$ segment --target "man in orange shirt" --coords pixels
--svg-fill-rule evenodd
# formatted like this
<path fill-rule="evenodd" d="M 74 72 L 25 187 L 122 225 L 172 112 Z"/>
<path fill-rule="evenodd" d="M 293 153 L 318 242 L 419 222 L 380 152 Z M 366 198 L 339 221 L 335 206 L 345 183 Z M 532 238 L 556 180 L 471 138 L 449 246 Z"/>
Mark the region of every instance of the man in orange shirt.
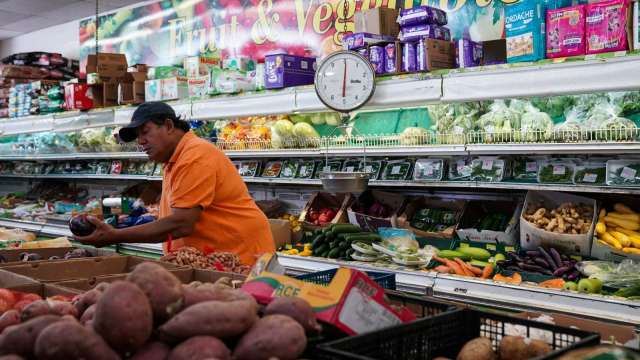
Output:
<path fill-rule="evenodd" d="M 88 220 L 96 226 L 96 231 L 86 237 L 75 237 L 79 241 L 88 245 L 103 246 L 121 243 L 164 243 L 164 252 L 184 246 L 191 246 L 205 252 L 214 251 L 224 251 L 238 254 L 245 265 L 252 265 L 261 254 L 275 250 L 268 220 L 250 196 L 246 186 L 232 162 L 218 149 L 207 141 L 199 138 L 190 131 L 188 123 L 178 118 L 170 106 L 161 102 L 148 102 L 139 106 L 134 113 L 130 124 L 120 130 L 120 138 L 126 142 L 137 140 L 152 161 L 163 163 L 164 170 L 159 220 L 130 228 L 116 229 L 90 216 Z"/>

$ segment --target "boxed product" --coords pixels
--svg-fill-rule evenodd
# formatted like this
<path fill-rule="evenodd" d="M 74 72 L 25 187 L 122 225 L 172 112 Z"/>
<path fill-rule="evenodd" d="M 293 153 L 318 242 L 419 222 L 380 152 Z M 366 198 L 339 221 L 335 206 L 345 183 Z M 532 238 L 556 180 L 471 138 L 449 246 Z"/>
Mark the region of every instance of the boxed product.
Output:
<path fill-rule="evenodd" d="M 184 99 L 188 98 L 188 80 L 185 78 L 174 77 L 172 78 L 166 78 L 161 80 L 161 100 L 173 100 Z"/>
<path fill-rule="evenodd" d="M 140 104 L 144 102 L 146 97 L 145 88 L 145 82 L 148 75 L 144 72 L 128 72 L 125 77 L 125 81 L 119 84 L 118 91 L 118 104 Z"/>
<path fill-rule="evenodd" d="M 315 75 L 316 65 L 316 60 L 313 58 L 282 54 L 270 55 L 265 56 L 265 86 L 267 89 L 282 88 L 303 85 L 313 84 Z"/>
<path fill-rule="evenodd" d="M 460 39 L 455 42 L 456 59 L 456 67 L 461 68 L 475 67 L 482 65 L 483 53 L 483 48 L 482 43 L 475 42 L 468 39 Z"/>
<path fill-rule="evenodd" d="M 196 77 L 207 76 L 210 74 L 211 68 L 216 67 L 220 67 L 220 59 L 216 58 L 195 56 L 190 57 L 185 57 L 183 64 L 186 77 Z"/>
<path fill-rule="evenodd" d="M 387 74 L 391 74 L 399 72 L 403 69 L 403 50 L 405 45 L 408 44 L 397 42 L 398 41 L 384 45 L 384 69 L 383 73 Z M 414 59 L 413 63 L 415 64 L 415 51 L 414 49 L 413 54 Z"/>
<path fill-rule="evenodd" d="M 423 38 L 418 41 L 416 48 L 417 68 L 418 71 L 431 71 L 441 69 L 451 69 L 455 67 L 455 50 L 452 42 L 447 41 Z"/>
<path fill-rule="evenodd" d="M 627 34 L 629 22 L 629 4 L 628 0 L 608 0 L 586 5 L 586 32 L 587 46 L 586 50 L 587 54 L 593 54 L 620 51 L 624 51 L 628 49 L 627 38 Z"/>
<path fill-rule="evenodd" d="M 415 315 L 403 307 L 397 310 L 388 305 L 384 298 L 384 289 L 372 280 L 364 273 L 357 270 L 345 268 L 339 268 L 329 283 L 324 286 L 285 276 L 284 269 L 277 261 L 277 257 L 273 254 L 266 254 L 260 258 L 241 289 L 252 295 L 262 304 L 268 304 L 274 297 L 285 296 L 293 296 L 305 299 L 313 308 L 318 319 L 334 326 L 350 335 L 358 334 L 415 320 Z"/>
<path fill-rule="evenodd" d="M 419 159 L 415 162 L 413 174 L 413 179 L 416 181 L 441 181 L 443 177 L 446 170 L 444 160 L 440 159 Z"/>
<path fill-rule="evenodd" d="M 380 35 L 368 33 L 356 33 L 358 32 L 347 35 L 345 35 L 343 39 L 343 46 L 345 50 L 354 50 L 365 47 L 370 45 L 374 45 L 380 43 L 392 42 L 395 41 L 395 37 L 386 35 Z"/>
<path fill-rule="evenodd" d="M 534 250 L 539 246 L 556 248 L 563 253 L 589 256 L 591 251 L 594 228 L 597 215 L 597 205 L 595 200 L 571 194 L 548 191 L 528 191 L 520 220 L 520 245 L 523 250 Z M 574 234 L 575 226 L 579 226 L 582 230 Z M 567 218 L 576 219 L 575 223 Z"/>
<path fill-rule="evenodd" d="M 545 58 L 545 6 L 542 1 L 532 0 L 524 0 L 518 3 L 505 7 L 505 25 L 507 56 L 508 63 L 536 61 Z"/>
<path fill-rule="evenodd" d="M 452 239 L 454 235 L 464 211 L 466 204 L 465 200 L 431 197 L 419 197 L 408 202 L 397 220 L 398 226 L 412 231 L 417 237 L 445 239 Z"/>
<path fill-rule="evenodd" d="M 202 77 L 188 78 L 188 98 L 203 98 L 207 96 L 209 91 L 209 85 L 210 81 L 208 76 L 200 76 Z"/>
<path fill-rule="evenodd" d="M 418 6 L 411 8 L 401 10 L 397 20 L 398 24 L 403 27 L 412 25 L 425 24 L 433 24 L 443 26 L 447 24 L 447 13 L 440 9 L 428 6 Z"/>
<path fill-rule="evenodd" d="M 162 101 L 162 80 L 145 80 L 145 101 Z"/>
<path fill-rule="evenodd" d="M 435 39 L 439 40 L 450 41 L 451 37 L 450 31 L 448 28 L 431 24 L 423 24 L 419 25 L 411 25 L 413 26 L 402 27 L 398 38 L 402 41 L 417 41 L 423 38 Z"/>
<path fill-rule="evenodd" d="M 234 57 L 228 57 L 224 59 L 222 65 L 223 69 L 230 70 L 235 70 L 245 72 L 254 70 L 256 65 L 254 60 L 249 57 L 245 56 L 236 56 Z"/>
<path fill-rule="evenodd" d="M 385 59 L 386 61 L 385 52 L 385 47 L 381 45 L 373 45 L 368 48 L 369 56 L 369 62 L 373 67 L 376 74 L 384 74 L 386 68 Z"/>
<path fill-rule="evenodd" d="M 621 159 L 619 160 L 609 160 L 606 164 L 606 181 L 607 185 L 620 186 L 640 186 L 640 160 L 626 159 Z"/>
<path fill-rule="evenodd" d="M 459 181 L 466 181 L 470 180 L 471 176 L 472 168 L 472 159 L 469 157 L 455 157 L 450 160 L 450 164 L 448 168 L 448 180 Z"/>
<path fill-rule="evenodd" d="M 411 178 L 413 168 L 413 164 L 411 160 L 407 159 L 408 160 L 396 160 L 388 161 L 382 174 L 381 180 L 395 181 L 399 181 L 406 180 Z"/>
<path fill-rule="evenodd" d="M 606 163 L 602 161 L 590 161 L 582 164 L 578 166 L 576 166 L 573 181 L 574 184 L 579 185 L 606 185 Z"/>
<path fill-rule="evenodd" d="M 572 184 L 576 170 L 576 166 L 575 162 L 568 160 L 552 160 L 550 161 L 543 161 L 539 163 L 538 180 L 539 183 L 560 184 Z"/>
<path fill-rule="evenodd" d="M 93 94 L 91 87 L 87 84 L 70 83 L 65 86 L 65 101 L 67 109 L 88 110 L 94 107 Z"/>
<path fill-rule="evenodd" d="M 397 227 L 397 218 L 405 203 L 405 197 L 398 194 L 369 190 L 359 196 L 348 209 L 348 217 L 351 224 L 360 226 L 364 231 L 377 232 L 377 228 L 388 227 Z"/>
<path fill-rule="evenodd" d="M 398 16 L 398 10 L 393 8 L 378 7 L 363 11 L 359 11 L 355 13 L 354 19 L 355 33 L 368 33 L 396 37 L 399 32 L 399 26 L 396 20 Z"/>
<path fill-rule="evenodd" d="M 509 161 L 496 157 L 481 157 L 473 160 L 472 159 L 470 181 L 491 182 L 500 182 L 511 177 L 511 166 Z"/>
<path fill-rule="evenodd" d="M 97 55 L 93 54 L 89 55 L 87 60 L 86 71 L 87 74 L 95 73 L 97 78 L 99 78 L 99 82 L 103 83 L 112 82 L 117 83 L 125 80 L 128 67 L 126 56 L 124 54 L 112 53 L 98 53 Z"/>
<path fill-rule="evenodd" d="M 540 163 L 547 159 L 546 157 L 540 156 L 531 157 L 525 156 L 514 157 L 513 164 L 513 179 L 521 181 L 537 181 Z"/>
<path fill-rule="evenodd" d="M 182 77 L 186 76 L 186 72 L 183 68 L 174 66 L 158 66 L 149 68 L 148 73 L 148 78 L 151 80 L 161 80 L 167 78 L 178 77 Z"/>
<path fill-rule="evenodd" d="M 519 224 L 520 214 L 522 210 L 522 199 L 513 201 L 470 201 L 467 205 L 456 233 L 461 240 L 488 243 L 497 243 L 514 246 L 519 238 Z"/>
<path fill-rule="evenodd" d="M 233 94 L 253 90 L 253 82 L 247 78 L 247 73 L 239 70 L 225 70 L 220 71 L 214 81 L 212 78 L 212 83 L 214 87 L 213 94 Z"/>
<path fill-rule="evenodd" d="M 586 50 L 585 27 L 585 5 L 557 9 L 552 9 L 547 11 L 546 25 L 547 29 L 546 54 L 547 58 L 567 57 L 571 56 L 584 55 Z"/>
<path fill-rule="evenodd" d="M 310 229 L 315 230 L 326 226 L 330 224 L 345 223 L 349 223 L 347 210 L 353 199 L 352 194 L 331 194 L 322 192 L 318 192 L 313 194 L 300 214 L 299 220 L 303 225 L 305 229 Z"/>

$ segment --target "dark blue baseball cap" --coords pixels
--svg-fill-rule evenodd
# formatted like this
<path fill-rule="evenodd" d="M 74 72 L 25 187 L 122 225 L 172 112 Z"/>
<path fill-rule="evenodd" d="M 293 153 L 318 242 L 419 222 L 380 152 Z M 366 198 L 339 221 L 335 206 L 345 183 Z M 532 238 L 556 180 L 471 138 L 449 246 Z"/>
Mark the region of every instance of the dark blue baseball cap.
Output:
<path fill-rule="evenodd" d="M 122 141 L 127 142 L 134 141 L 137 137 L 137 128 L 145 124 L 147 121 L 155 119 L 170 119 L 174 121 L 178 119 L 173 108 L 164 102 L 145 102 L 137 107 L 132 116 L 130 123 L 119 130 L 119 136 Z"/>

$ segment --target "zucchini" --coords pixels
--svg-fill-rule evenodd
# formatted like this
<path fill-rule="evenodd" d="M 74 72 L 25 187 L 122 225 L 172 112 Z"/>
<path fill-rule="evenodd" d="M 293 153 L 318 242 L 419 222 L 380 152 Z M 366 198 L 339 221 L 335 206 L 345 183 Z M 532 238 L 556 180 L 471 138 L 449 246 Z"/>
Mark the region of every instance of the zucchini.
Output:
<path fill-rule="evenodd" d="M 321 255 L 329 251 L 330 249 L 329 245 L 326 243 L 324 243 L 316 249 L 313 249 L 312 251 L 313 255 L 324 257 L 325 256 Z"/>
<path fill-rule="evenodd" d="M 329 246 L 332 250 L 336 248 L 340 245 L 340 240 L 333 240 L 335 241 L 330 242 Z"/>
<path fill-rule="evenodd" d="M 325 239 L 326 237 L 327 241 L 331 241 L 329 242 L 336 240 L 336 237 L 334 233 L 330 232 L 329 232 L 325 234 Z"/>
<path fill-rule="evenodd" d="M 350 224 L 336 224 L 334 225 L 333 226 L 332 233 L 338 235 L 336 234 L 345 233 L 354 233 L 361 232 L 361 231 L 360 227 Z"/>
<path fill-rule="evenodd" d="M 344 251 L 350 248 L 351 247 L 351 243 L 348 241 L 345 241 L 341 242 L 338 248 Z"/>
<path fill-rule="evenodd" d="M 350 249 L 347 249 L 345 253 L 347 257 L 351 258 L 349 257 L 356 251 L 352 248 L 348 248 Z"/>
<path fill-rule="evenodd" d="M 341 253 L 339 248 L 334 248 L 329 252 L 327 257 L 333 259 L 337 259 L 340 255 Z"/>
<path fill-rule="evenodd" d="M 313 250 L 321 246 L 325 241 L 325 236 L 321 234 L 319 235 L 317 235 L 312 242 L 312 246 L 311 244 L 312 250 Z"/>
<path fill-rule="evenodd" d="M 382 239 L 379 235 L 375 234 L 369 234 L 367 235 L 355 235 L 346 237 L 347 240 L 351 242 L 358 241 L 370 244 L 373 242 L 378 242 L 382 241 Z"/>

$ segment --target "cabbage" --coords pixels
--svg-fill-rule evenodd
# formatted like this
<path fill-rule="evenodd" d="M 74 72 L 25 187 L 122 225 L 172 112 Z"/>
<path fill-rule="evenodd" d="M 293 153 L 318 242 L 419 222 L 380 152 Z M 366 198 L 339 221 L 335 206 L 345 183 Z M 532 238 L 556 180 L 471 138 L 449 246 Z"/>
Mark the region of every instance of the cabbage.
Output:
<path fill-rule="evenodd" d="M 325 117 L 323 113 L 316 113 L 310 115 L 310 120 L 313 125 L 324 125 L 326 121 Z"/>
<path fill-rule="evenodd" d="M 512 109 L 509 108 L 503 100 L 496 100 L 490 107 L 490 111 L 480 117 L 478 121 L 478 124 L 481 130 L 485 132 L 485 142 L 495 142 L 504 139 L 510 139 L 510 133 L 514 130 L 520 130 L 520 114 Z"/>
<path fill-rule="evenodd" d="M 281 136 L 286 138 L 287 137 L 291 137 L 293 134 L 294 125 L 291 121 L 287 120 L 277 120 L 273 126 L 273 131 L 277 133 Z"/>
<path fill-rule="evenodd" d="M 571 108 L 575 103 L 575 98 L 572 96 L 552 96 L 554 97 L 536 98 L 532 100 L 532 104 L 542 111 L 546 113 L 553 118 L 559 117 L 563 115 L 567 109 Z"/>
<path fill-rule="evenodd" d="M 289 120 L 277 120 L 271 127 L 271 141 L 272 147 L 279 149 L 289 147 L 295 147 L 294 126 Z M 298 123 L 301 124 L 309 125 L 305 123 Z"/>
<path fill-rule="evenodd" d="M 400 143 L 403 145 L 417 145 L 426 144 L 428 139 L 428 135 L 429 133 L 426 129 L 418 127 L 408 127 L 401 133 L 400 138 Z"/>
<path fill-rule="evenodd" d="M 325 113 L 325 121 L 327 125 L 332 126 L 340 126 L 342 122 L 342 120 L 339 114 L 335 113 Z"/>
<path fill-rule="evenodd" d="M 544 140 L 549 140 L 552 138 L 554 125 L 551 117 L 547 114 L 539 110 L 530 103 L 525 106 L 525 111 L 522 115 L 521 120 L 521 129 L 522 139 L 526 141 L 532 142 Z"/>
<path fill-rule="evenodd" d="M 301 122 L 312 123 L 312 114 L 292 114 L 290 115 L 289 115 L 291 122 L 295 124 Z"/>
<path fill-rule="evenodd" d="M 306 123 L 298 123 L 293 126 L 293 134 L 299 141 L 301 146 L 319 146 L 320 135 L 312 126 Z"/>
<path fill-rule="evenodd" d="M 271 146 L 275 149 L 281 149 L 285 147 L 283 143 L 282 139 L 279 134 L 272 129 L 271 136 Z"/>

